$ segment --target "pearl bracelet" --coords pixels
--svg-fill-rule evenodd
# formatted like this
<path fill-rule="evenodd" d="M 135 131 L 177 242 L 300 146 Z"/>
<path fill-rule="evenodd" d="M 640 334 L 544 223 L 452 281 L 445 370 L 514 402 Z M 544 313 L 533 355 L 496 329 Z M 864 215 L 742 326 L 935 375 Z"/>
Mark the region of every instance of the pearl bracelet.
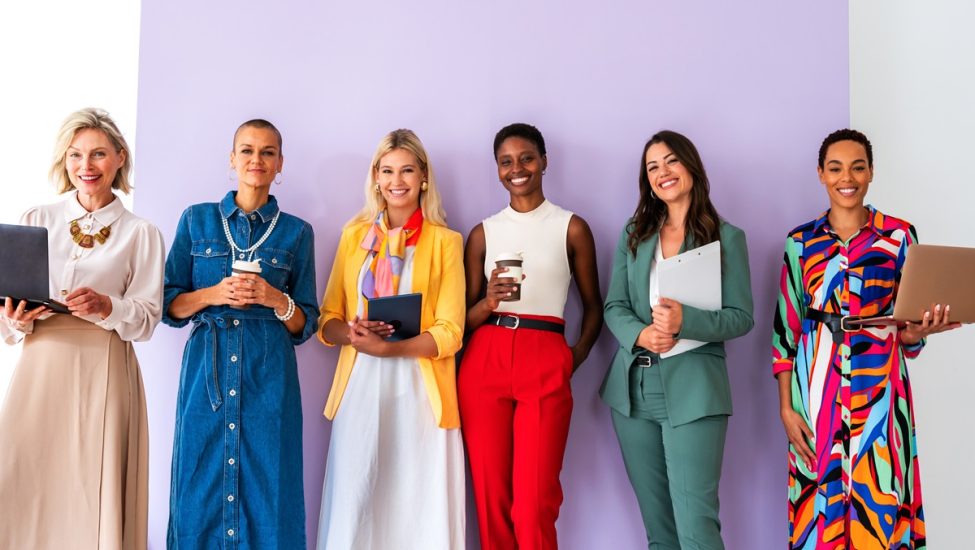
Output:
<path fill-rule="evenodd" d="M 289 321 L 294 315 L 295 311 L 295 304 L 293 299 L 287 293 L 283 293 L 288 300 L 288 304 L 287 309 L 284 315 L 279 315 L 276 310 L 273 310 L 276 318 L 280 321 L 285 322 Z"/>

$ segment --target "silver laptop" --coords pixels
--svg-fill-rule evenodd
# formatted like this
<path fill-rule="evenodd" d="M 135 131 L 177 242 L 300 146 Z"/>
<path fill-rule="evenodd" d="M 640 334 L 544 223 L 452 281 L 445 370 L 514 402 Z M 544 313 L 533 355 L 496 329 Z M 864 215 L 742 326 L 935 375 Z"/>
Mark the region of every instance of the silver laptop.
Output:
<path fill-rule="evenodd" d="M 0 299 L 10 297 L 16 301 L 23 300 L 28 301 L 28 309 L 44 306 L 58 313 L 71 313 L 65 304 L 52 300 L 49 296 L 49 278 L 48 237 L 47 228 L 17 225 L 0 224 Z"/>

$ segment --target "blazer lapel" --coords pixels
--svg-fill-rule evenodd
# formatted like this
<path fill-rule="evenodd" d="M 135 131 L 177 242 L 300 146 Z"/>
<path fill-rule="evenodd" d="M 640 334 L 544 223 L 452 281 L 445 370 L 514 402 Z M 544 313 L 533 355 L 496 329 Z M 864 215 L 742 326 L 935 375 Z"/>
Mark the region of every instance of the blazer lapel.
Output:
<path fill-rule="evenodd" d="M 345 274 L 346 296 L 356 297 L 355 301 L 350 299 L 346 306 L 348 318 L 347 320 L 351 320 L 357 313 L 358 298 L 361 293 L 358 287 L 359 276 L 368 253 L 368 251 L 360 246 L 360 244 L 371 224 L 366 223 L 357 228 L 354 234 L 353 245 L 353 249 L 350 253 L 345 265 Z"/>
<path fill-rule="evenodd" d="M 636 298 L 636 302 L 632 304 L 634 312 L 645 322 L 649 323 L 651 316 L 651 309 L 649 301 L 649 277 L 651 264 L 653 260 L 658 241 L 658 235 L 654 234 L 638 245 L 636 256 L 629 256 L 630 266 L 631 295 Z"/>

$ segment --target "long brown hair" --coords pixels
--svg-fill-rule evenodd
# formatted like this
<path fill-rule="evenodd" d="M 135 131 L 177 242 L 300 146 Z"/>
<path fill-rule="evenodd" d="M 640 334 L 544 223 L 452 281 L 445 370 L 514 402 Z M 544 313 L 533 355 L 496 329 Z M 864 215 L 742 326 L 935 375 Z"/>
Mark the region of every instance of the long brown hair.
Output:
<path fill-rule="evenodd" d="M 719 239 L 720 218 L 709 197 L 709 181 L 699 154 L 693 143 L 684 135 L 668 130 L 661 130 L 652 136 L 646 143 L 640 157 L 639 170 L 639 180 L 640 198 L 636 209 L 629 223 L 628 247 L 633 256 L 641 243 L 660 230 L 667 217 L 667 205 L 653 194 L 646 168 L 646 154 L 651 146 L 658 143 L 665 144 L 690 173 L 693 179 L 690 207 L 685 220 L 685 230 L 693 236 L 694 246 L 702 246 Z"/>

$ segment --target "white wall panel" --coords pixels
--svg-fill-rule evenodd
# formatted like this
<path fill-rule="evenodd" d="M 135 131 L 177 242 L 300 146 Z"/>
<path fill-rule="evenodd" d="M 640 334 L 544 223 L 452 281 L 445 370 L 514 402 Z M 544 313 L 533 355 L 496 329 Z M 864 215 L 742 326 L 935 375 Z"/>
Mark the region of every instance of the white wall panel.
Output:
<path fill-rule="evenodd" d="M 975 36 L 970 27 L 975 18 L 975 4 L 961 0 L 934 0 L 923 2 L 903 0 L 854 0 L 850 2 L 851 104 L 852 126 L 865 132 L 875 147 L 875 176 L 868 199 L 878 208 L 916 224 L 921 242 L 975 247 L 972 222 L 975 212 L 975 163 Z M 964 344 L 975 339 L 975 325 L 933 337 L 919 359 L 910 364 L 913 389 L 927 530 L 931 548 L 966 548 L 971 546 L 971 495 L 975 493 L 975 479 L 971 475 L 975 443 L 971 426 L 975 371 L 971 347 Z M 975 280 L 958 280 L 959 284 L 973 285 Z"/>
<path fill-rule="evenodd" d="M 57 130 L 65 117 L 76 109 L 92 106 L 108 110 L 134 149 L 141 3 L 133 0 L 47 0 L 40 2 L 5 2 L 0 20 L 0 104 L 3 108 L 0 136 L 0 188 L 3 198 L 0 202 L 0 223 L 16 223 L 23 212 L 32 205 L 58 201 L 53 186 L 47 182 L 47 174 Z M 0 400 L 4 395 L 19 352 L 19 346 L 8 346 L 0 342 Z M 130 209 L 132 204 L 130 195 L 124 201 Z"/>

